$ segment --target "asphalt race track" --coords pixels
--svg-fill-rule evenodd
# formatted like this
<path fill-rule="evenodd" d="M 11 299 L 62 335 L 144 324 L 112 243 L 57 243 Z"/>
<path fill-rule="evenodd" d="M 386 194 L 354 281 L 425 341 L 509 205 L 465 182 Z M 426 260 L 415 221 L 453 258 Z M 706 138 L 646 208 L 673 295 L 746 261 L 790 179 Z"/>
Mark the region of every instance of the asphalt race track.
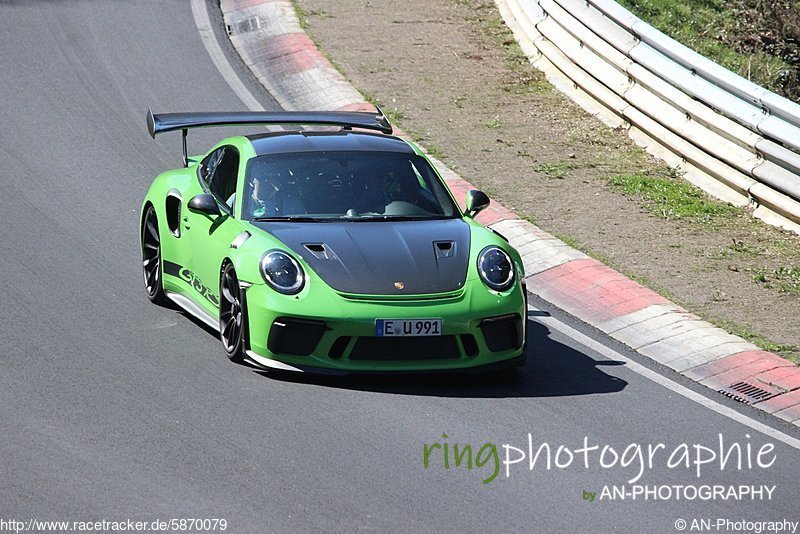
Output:
<path fill-rule="evenodd" d="M 143 288 L 138 234 L 139 206 L 150 181 L 159 172 L 180 165 L 180 135 L 163 135 L 155 142 L 146 134 L 145 111 L 246 110 L 216 69 L 199 37 L 189 2 L 0 0 L 1 190 L 0 199 L 0 340 L 0 520 L 151 520 L 225 518 L 229 532 L 378 530 L 382 531 L 675 532 L 675 520 L 799 521 L 800 459 L 795 428 L 715 395 L 713 400 L 790 438 L 780 439 L 721 414 L 633 371 L 625 361 L 594 352 L 558 330 L 547 314 L 648 365 L 539 301 L 528 325 L 531 363 L 514 376 L 338 379 L 274 378 L 228 361 L 216 336 L 180 312 L 150 305 Z M 623 458 L 604 469 L 597 451 L 575 454 L 568 466 L 547 469 L 543 458 L 529 471 L 527 459 L 503 469 L 507 444 L 527 452 L 529 432 L 535 449 L 544 444 L 576 450 L 584 446 L 613 447 Z M 702 498 L 703 487 L 761 487 L 761 498 Z M 725 452 L 739 446 L 744 465 L 737 470 L 735 451 L 722 468 L 719 458 L 696 467 L 694 455 L 718 454 L 722 438 Z M 227 131 L 203 131 L 190 134 L 190 152 L 201 153 Z M 229 50 L 229 57 L 263 107 L 277 110 L 273 98 L 247 78 Z M 473 469 L 454 465 L 453 444 L 472 446 Z M 691 467 L 670 465 L 670 453 L 686 444 Z M 627 487 L 627 499 L 600 498 L 604 488 Z M 647 445 L 666 445 L 647 466 Z M 449 469 L 444 468 L 442 446 L 448 443 Z M 564 451 L 557 459 L 564 466 L 570 458 Z"/>

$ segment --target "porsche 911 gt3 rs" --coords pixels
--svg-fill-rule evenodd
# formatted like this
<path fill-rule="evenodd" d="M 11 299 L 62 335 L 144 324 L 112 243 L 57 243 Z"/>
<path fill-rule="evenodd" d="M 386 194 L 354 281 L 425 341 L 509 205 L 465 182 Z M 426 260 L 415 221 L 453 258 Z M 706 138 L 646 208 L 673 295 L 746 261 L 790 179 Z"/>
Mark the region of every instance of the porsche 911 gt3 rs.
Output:
<path fill-rule="evenodd" d="M 141 237 L 143 276 L 148 297 L 157 304 L 174 303 L 219 332 L 227 357 L 268 368 L 296 371 L 343 372 L 470 371 L 516 366 L 524 363 L 526 303 L 523 266 L 518 253 L 500 235 L 476 223 L 473 217 L 490 203 L 488 197 L 476 189 L 468 192 L 464 213 L 433 166 L 417 145 L 392 135 L 392 127 L 381 112 L 256 112 L 152 114 L 148 109 L 147 122 L 150 135 L 181 130 L 183 141 L 183 167 L 160 174 L 151 185 L 142 204 Z M 285 129 L 223 139 L 202 156 L 188 157 L 186 135 L 191 128 L 236 125 L 280 125 Z"/>

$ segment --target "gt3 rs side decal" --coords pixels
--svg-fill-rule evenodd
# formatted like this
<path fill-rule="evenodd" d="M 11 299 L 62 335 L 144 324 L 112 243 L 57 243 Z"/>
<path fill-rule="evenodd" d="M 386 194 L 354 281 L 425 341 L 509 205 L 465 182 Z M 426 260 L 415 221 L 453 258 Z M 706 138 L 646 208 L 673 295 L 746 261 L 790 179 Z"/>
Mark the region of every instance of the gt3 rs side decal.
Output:
<path fill-rule="evenodd" d="M 179 277 L 179 273 L 182 267 L 178 264 L 165 260 L 163 260 L 163 266 L 164 274 L 168 274 L 175 277 Z"/>
<path fill-rule="evenodd" d="M 189 285 L 215 307 L 219 308 L 219 300 L 209 287 L 204 284 L 192 271 L 178 264 L 164 260 L 163 265 L 164 273 L 181 279 Z"/>

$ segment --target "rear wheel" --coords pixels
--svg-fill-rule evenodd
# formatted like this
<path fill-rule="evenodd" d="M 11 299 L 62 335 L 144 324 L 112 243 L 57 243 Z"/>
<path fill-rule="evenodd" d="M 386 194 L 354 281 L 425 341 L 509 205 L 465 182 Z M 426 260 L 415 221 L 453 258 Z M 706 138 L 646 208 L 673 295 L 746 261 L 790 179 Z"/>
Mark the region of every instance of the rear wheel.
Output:
<path fill-rule="evenodd" d="M 163 289 L 161 261 L 161 250 L 157 219 L 155 210 L 153 206 L 149 206 L 143 219 L 141 233 L 143 277 L 145 286 L 149 299 L 153 302 L 160 305 L 166 304 L 166 297 Z"/>
<path fill-rule="evenodd" d="M 239 284 L 233 265 L 229 263 L 223 268 L 220 284 L 220 336 L 227 355 L 230 360 L 238 363 L 242 362 L 245 345 L 246 309 L 244 302 L 244 296 Z"/>

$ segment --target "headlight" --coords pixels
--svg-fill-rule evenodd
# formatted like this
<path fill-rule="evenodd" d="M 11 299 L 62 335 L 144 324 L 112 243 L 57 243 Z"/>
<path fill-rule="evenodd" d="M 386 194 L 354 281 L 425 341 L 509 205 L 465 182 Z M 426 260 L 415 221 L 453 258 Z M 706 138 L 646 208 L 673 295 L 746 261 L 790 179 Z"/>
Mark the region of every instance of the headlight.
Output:
<path fill-rule="evenodd" d="M 263 278 L 272 288 L 281 293 L 289 295 L 298 293 L 302 288 L 304 284 L 304 273 L 301 267 L 293 257 L 286 253 L 280 250 L 270 250 L 263 255 L 260 263 L 261 273 Z"/>
<path fill-rule="evenodd" d="M 508 254 L 500 248 L 495 246 L 490 246 L 483 249 L 479 255 L 477 265 L 480 276 L 484 283 L 490 288 L 497 291 L 503 291 L 509 289 L 514 282 L 515 273 L 512 261 Z"/>

